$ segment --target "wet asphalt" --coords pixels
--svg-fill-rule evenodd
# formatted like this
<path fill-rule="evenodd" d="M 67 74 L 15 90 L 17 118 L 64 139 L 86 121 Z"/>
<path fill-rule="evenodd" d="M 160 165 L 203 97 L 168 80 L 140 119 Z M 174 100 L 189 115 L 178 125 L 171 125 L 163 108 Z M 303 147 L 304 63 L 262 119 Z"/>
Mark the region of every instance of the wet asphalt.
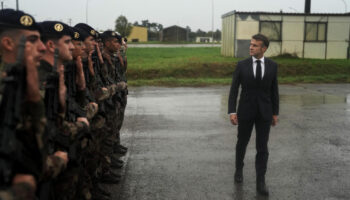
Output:
<path fill-rule="evenodd" d="M 279 124 L 271 129 L 269 144 L 270 155 L 266 180 L 271 195 L 267 198 L 257 195 L 255 181 L 255 133 L 253 133 L 246 154 L 244 172 L 244 183 L 238 185 L 234 183 L 235 146 L 237 139 L 237 127 L 230 124 L 227 112 L 228 86 L 197 88 L 169 88 L 147 87 L 131 88 L 129 92 L 128 103 L 124 125 L 122 129 L 122 143 L 130 148 L 124 159 L 126 163 L 123 180 L 120 184 L 112 187 L 113 199 L 136 200 L 147 200 L 188 199 L 195 200 L 220 199 L 248 199 L 269 199 L 274 200 L 303 199 L 346 200 L 350 199 L 350 84 L 300 84 L 298 85 L 280 85 L 280 109 Z"/>

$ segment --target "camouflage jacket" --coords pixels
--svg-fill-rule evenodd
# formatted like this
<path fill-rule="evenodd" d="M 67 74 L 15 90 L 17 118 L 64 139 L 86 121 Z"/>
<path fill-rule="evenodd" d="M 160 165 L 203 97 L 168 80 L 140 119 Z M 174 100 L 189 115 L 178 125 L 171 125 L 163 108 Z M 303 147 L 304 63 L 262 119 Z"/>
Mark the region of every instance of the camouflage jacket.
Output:
<path fill-rule="evenodd" d="M 34 189 L 29 185 L 25 183 L 20 183 L 22 184 L 18 184 L 14 185 L 8 189 L 0 190 L 0 200 L 35 200 L 36 198 Z"/>

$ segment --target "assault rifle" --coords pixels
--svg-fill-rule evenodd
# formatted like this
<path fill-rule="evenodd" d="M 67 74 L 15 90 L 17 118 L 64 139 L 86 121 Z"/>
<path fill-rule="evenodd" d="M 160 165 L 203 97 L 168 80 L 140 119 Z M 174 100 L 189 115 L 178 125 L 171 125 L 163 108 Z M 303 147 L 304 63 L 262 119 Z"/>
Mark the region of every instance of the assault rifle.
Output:
<path fill-rule="evenodd" d="M 59 149 L 67 150 L 69 147 L 69 137 L 62 134 L 59 129 L 58 118 L 59 111 L 60 107 L 59 96 L 59 74 L 57 70 L 58 68 L 58 62 L 59 50 L 55 48 L 54 57 L 54 63 L 53 67 L 51 71 L 47 76 L 47 82 L 45 88 L 45 108 L 46 116 L 48 120 L 47 127 L 47 132 L 48 138 L 50 143 L 48 152 L 50 154 Z"/>
<path fill-rule="evenodd" d="M 16 62 L 12 64 L 5 66 L 7 76 L 2 80 L 5 86 L 3 95 L 0 106 L 0 184 L 8 184 L 11 182 L 12 172 L 14 162 L 20 158 L 19 154 L 20 150 L 18 146 L 19 145 L 16 138 L 16 127 L 21 119 L 21 112 L 22 104 L 26 86 L 26 72 L 25 68 L 22 63 L 24 59 L 24 53 L 26 40 L 26 36 L 22 36 L 20 40 L 18 53 L 17 54 Z"/>

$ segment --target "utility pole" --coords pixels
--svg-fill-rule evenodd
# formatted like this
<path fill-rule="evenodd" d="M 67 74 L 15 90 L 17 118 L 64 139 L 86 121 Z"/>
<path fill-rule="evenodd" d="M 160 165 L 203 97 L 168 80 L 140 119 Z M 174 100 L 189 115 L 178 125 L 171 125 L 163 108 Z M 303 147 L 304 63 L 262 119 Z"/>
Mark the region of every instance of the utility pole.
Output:
<path fill-rule="evenodd" d="M 18 0 L 16 0 L 16 9 L 18 12 L 19 8 L 19 4 Z"/>
<path fill-rule="evenodd" d="M 90 0 L 86 0 L 86 24 L 88 24 L 88 1 Z"/>
<path fill-rule="evenodd" d="M 212 43 L 214 43 L 214 0 L 212 0 Z"/>
<path fill-rule="evenodd" d="M 1 1 L 1 9 L 3 10 L 4 3 L 5 2 Z"/>
<path fill-rule="evenodd" d="M 344 4 L 345 8 L 345 14 L 347 11 L 347 4 L 345 0 L 342 0 Z"/>
<path fill-rule="evenodd" d="M 349 29 L 349 33 L 348 46 L 348 52 L 347 59 L 350 59 L 350 27 Z"/>
<path fill-rule="evenodd" d="M 72 19 L 70 17 L 68 20 L 70 27 L 72 23 Z"/>

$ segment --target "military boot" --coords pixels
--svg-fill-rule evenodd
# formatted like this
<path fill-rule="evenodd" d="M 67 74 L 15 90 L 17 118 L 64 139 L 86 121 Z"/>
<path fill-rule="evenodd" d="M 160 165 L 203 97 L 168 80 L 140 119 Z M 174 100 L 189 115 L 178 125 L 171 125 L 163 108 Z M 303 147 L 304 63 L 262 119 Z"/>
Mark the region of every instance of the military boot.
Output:
<path fill-rule="evenodd" d="M 98 193 L 103 195 L 106 196 L 110 197 L 111 195 L 111 193 L 105 188 L 107 187 L 102 187 L 101 184 L 96 184 L 93 189 L 93 193 Z"/>
<path fill-rule="evenodd" d="M 123 167 L 124 163 L 122 160 L 116 158 L 113 158 L 112 160 L 111 158 L 111 162 L 110 167 L 115 169 L 119 169 Z"/>
<path fill-rule="evenodd" d="M 105 173 L 100 177 L 99 181 L 100 183 L 109 184 L 116 184 L 120 182 L 122 177 L 121 176 L 120 174 L 117 174 L 111 171 L 109 171 Z"/>
<path fill-rule="evenodd" d="M 93 191 L 91 200 L 110 200 L 111 198 L 111 197 L 104 195 L 101 193 L 94 193 Z"/>
<path fill-rule="evenodd" d="M 114 153 L 124 155 L 126 154 L 128 149 L 126 148 L 128 147 L 125 147 L 119 144 L 115 144 L 113 148 Z"/>

